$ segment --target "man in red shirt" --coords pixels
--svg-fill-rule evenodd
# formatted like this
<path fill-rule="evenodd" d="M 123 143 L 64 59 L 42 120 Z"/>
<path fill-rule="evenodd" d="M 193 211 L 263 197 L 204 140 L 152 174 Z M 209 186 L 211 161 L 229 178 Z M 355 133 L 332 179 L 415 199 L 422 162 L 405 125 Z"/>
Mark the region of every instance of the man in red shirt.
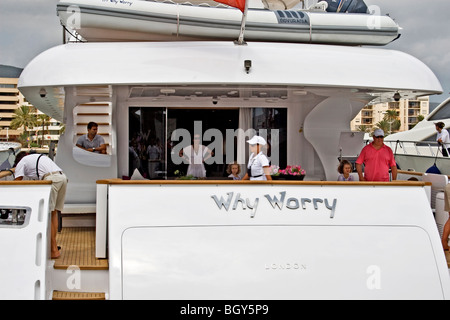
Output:
<path fill-rule="evenodd" d="M 384 143 L 384 132 L 380 129 L 375 129 L 373 136 L 373 142 L 367 145 L 362 149 L 361 153 L 356 161 L 356 167 L 360 181 L 390 181 L 389 176 L 389 167 L 392 172 L 392 180 L 397 180 L 397 168 L 393 153 L 390 147 L 386 146 Z M 365 164 L 364 176 L 362 172 L 362 165 Z"/>

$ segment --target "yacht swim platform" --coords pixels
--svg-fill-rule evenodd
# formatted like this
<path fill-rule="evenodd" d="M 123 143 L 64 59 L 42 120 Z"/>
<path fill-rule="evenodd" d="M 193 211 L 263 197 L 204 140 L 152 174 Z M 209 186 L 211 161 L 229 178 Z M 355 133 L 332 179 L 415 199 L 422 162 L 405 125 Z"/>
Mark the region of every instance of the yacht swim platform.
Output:
<path fill-rule="evenodd" d="M 108 259 L 99 259 L 95 257 L 95 227 L 64 227 L 57 234 L 57 242 L 61 247 L 61 256 L 53 261 L 55 261 L 53 268 L 56 270 L 62 270 L 65 272 L 71 268 L 77 267 L 81 272 L 90 270 L 96 272 L 109 269 Z M 52 300 L 106 300 L 106 292 L 87 292 L 60 290 L 54 290 L 52 296 Z"/>

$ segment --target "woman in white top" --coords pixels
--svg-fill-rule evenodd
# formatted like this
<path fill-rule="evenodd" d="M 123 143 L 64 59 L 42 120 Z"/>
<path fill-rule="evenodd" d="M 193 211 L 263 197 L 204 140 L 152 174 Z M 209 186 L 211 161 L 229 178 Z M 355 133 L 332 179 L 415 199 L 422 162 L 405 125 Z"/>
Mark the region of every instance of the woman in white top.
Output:
<path fill-rule="evenodd" d="M 267 157 L 263 154 L 262 150 L 262 146 L 266 145 L 265 139 L 259 136 L 255 136 L 246 142 L 249 143 L 251 153 L 247 167 L 248 171 L 244 176 L 243 180 L 272 180 L 270 173 L 270 163 Z"/>
<path fill-rule="evenodd" d="M 212 151 L 205 146 L 200 144 L 200 135 L 195 133 L 193 144 L 190 146 L 185 147 L 182 151 L 182 156 L 188 159 L 189 165 L 187 171 L 187 176 L 191 175 L 195 177 L 202 178 L 206 177 L 206 170 L 204 165 L 204 161 L 205 161 L 212 156 Z"/>

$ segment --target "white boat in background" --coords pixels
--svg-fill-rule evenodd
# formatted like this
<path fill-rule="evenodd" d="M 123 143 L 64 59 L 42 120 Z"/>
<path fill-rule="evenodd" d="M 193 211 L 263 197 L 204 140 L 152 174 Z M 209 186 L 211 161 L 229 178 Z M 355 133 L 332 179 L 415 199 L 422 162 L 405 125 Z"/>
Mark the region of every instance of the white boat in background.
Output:
<path fill-rule="evenodd" d="M 421 181 L 371 182 L 337 182 L 338 156 L 357 136 L 350 133 L 350 122 L 362 108 L 372 100 L 389 101 L 395 93 L 414 95 L 441 94 L 442 88 L 434 73 L 418 59 L 399 51 L 360 47 L 248 41 L 246 45 L 239 45 L 232 41 L 138 42 L 69 43 L 52 48 L 38 55 L 22 72 L 18 86 L 29 102 L 46 114 L 65 123 L 55 160 L 69 178 L 66 207 L 95 206 L 95 254 L 98 259 L 108 259 L 109 269 L 92 271 L 71 264 L 68 270 L 55 270 L 48 256 L 48 202 L 51 186 L 44 181 L 0 182 L 2 213 L 8 214 L 8 221 L 0 221 L 0 242 L 18 245 L 0 247 L 0 270 L 0 295 L 0 299 L 50 299 L 55 291 L 104 292 L 107 299 L 239 300 L 310 299 L 450 299 L 450 279 L 446 260 L 430 204 L 430 186 Z M 305 181 L 224 181 L 224 166 L 236 159 L 244 170 L 248 157 L 246 140 L 256 133 L 267 137 L 272 165 L 301 165 L 306 172 Z M 196 133 L 215 153 L 206 180 L 175 180 L 175 173 L 184 164 L 176 162 L 181 146 L 189 144 Z M 107 155 L 96 154 L 74 147 L 89 121 L 96 121 L 108 147 Z M 162 151 L 156 167 L 150 158 L 135 158 L 137 151 L 156 145 L 159 139 Z M 142 176 L 157 168 L 162 177 Z"/>
<path fill-rule="evenodd" d="M 391 147 L 394 152 L 397 163 L 402 170 L 408 170 L 420 172 L 426 172 L 426 170 L 435 164 L 442 174 L 450 175 L 450 158 L 442 155 L 441 147 L 437 144 L 436 140 L 437 132 L 435 126 L 435 122 L 444 122 L 446 131 L 450 128 L 450 98 L 444 101 L 431 112 L 425 119 L 420 122 L 413 128 L 409 130 L 389 135 L 385 138 L 385 143 Z"/>
<path fill-rule="evenodd" d="M 12 142 L 0 142 L 0 170 L 5 170 L 10 169 L 13 165 L 15 157 L 15 156 L 22 146 L 18 143 Z"/>
<path fill-rule="evenodd" d="M 238 38 L 241 26 L 242 15 L 241 10 L 211 1 L 205 1 L 197 5 L 187 2 L 178 3 L 170 1 L 159 2 L 155 1 L 115 1 L 93 0 L 71 0 L 59 2 L 57 6 L 58 14 L 63 25 L 79 34 L 84 39 L 88 41 L 158 41 L 193 40 L 234 40 Z M 310 43 L 357 45 L 385 45 L 399 37 L 399 26 L 388 16 L 377 16 L 364 13 L 339 13 L 322 10 L 298 10 L 294 8 L 287 10 L 267 10 L 260 3 L 258 8 L 249 7 L 245 27 L 245 39 L 249 41 L 264 41 Z"/>

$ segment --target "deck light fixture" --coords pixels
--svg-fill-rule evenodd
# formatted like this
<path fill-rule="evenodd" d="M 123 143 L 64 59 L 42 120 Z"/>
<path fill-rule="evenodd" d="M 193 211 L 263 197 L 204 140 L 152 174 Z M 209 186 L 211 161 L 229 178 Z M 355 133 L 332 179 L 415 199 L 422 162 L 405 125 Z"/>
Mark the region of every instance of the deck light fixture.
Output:
<path fill-rule="evenodd" d="M 46 88 L 41 88 L 39 92 L 39 94 L 41 98 L 45 98 L 47 93 L 45 89 Z"/>
<path fill-rule="evenodd" d="M 244 66 L 247 74 L 248 74 L 252 65 L 252 61 L 250 60 L 245 60 L 244 62 Z"/>
<path fill-rule="evenodd" d="M 396 92 L 393 97 L 393 98 L 395 101 L 399 101 L 401 97 L 402 96 L 398 93 L 400 92 Z"/>

